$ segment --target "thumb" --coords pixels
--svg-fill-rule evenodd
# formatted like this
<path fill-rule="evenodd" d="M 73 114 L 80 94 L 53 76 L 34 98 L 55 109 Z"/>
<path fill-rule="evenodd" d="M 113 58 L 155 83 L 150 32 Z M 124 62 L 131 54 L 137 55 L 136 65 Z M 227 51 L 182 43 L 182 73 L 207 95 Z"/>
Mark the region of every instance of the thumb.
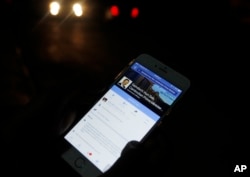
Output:
<path fill-rule="evenodd" d="M 112 167 L 102 175 L 99 177 L 117 177 L 117 176 L 121 177 L 136 176 L 141 175 L 137 173 L 139 173 L 138 166 L 139 163 L 142 159 L 142 153 L 143 155 L 142 147 L 141 143 L 140 143 L 136 141 L 132 141 L 128 142 L 121 153 L 121 155 Z"/>
<path fill-rule="evenodd" d="M 126 156 L 124 155 L 129 155 L 129 153 L 132 153 L 130 152 L 135 151 L 141 147 L 141 143 L 137 141 L 133 140 L 129 142 L 128 142 L 124 148 L 121 153 L 121 157 Z"/>

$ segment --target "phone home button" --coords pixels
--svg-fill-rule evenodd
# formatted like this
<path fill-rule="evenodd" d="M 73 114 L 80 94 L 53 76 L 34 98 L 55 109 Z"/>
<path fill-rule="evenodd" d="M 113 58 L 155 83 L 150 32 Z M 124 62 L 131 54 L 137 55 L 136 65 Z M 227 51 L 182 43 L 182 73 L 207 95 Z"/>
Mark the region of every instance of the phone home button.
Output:
<path fill-rule="evenodd" d="M 76 159 L 74 163 L 75 167 L 78 168 L 83 168 L 84 167 L 86 163 L 85 159 L 81 158 L 83 157 L 80 157 L 76 158 Z"/>

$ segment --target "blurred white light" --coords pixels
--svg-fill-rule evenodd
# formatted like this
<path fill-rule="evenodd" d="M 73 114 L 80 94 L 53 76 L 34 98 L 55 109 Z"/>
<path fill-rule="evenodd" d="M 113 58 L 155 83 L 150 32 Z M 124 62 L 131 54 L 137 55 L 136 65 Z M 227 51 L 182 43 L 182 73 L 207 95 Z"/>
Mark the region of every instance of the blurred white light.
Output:
<path fill-rule="evenodd" d="M 60 4 L 58 2 L 54 1 L 55 2 L 51 2 L 49 8 L 50 6 L 50 12 L 51 14 L 56 16 L 57 15 L 58 15 L 60 8 Z"/>
<path fill-rule="evenodd" d="M 82 16 L 83 13 L 83 9 L 81 5 L 82 4 L 76 3 L 73 5 L 73 11 L 75 15 L 79 17 Z"/>

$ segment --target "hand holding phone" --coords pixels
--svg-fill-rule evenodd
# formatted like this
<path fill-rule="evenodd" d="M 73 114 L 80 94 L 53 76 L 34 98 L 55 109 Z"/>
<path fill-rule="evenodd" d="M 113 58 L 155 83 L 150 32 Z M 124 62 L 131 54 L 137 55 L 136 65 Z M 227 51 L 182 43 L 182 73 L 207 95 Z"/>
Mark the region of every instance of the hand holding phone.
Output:
<path fill-rule="evenodd" d="M 107 90 L 95 103 L 85 115 L 83 115 L 79 122 L 70 129 L 64 137 L 69 144 L 70 148 L 67 152 L 63 154 L 63 158 L 83 177 L 95 177 L 109 173 L 113 166 L 119 164 L 118 162 L 125 157 L 122 154 L 124 148 L 131 142 L 135 142 L 143 143 L 157 126 L 171 111 L 174 106 L 184 95 L 190 86 L 190 82 L 188 78 L 151 56 L 146 54 L 142 54 L 133 60 L 121 71 Z"/>

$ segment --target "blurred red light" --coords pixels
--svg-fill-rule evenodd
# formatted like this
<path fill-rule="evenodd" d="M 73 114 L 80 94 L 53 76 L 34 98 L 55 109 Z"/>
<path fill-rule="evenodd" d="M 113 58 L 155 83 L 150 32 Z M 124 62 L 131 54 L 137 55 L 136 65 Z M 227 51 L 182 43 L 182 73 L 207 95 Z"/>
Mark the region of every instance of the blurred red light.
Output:
<path fill-rule="evenodd" d="M 130 16 L 131 14 L 131 18 L 137 18 L 139 15 L 139 8 L 135 7 L 133 8 L 132 8 L 131 12 Z"/>
<path fill-rule="evenodd" d="M 120 12 L 118 6 L 117 5 L 113 5 L 110 7 L 110 11 L 111 15 L 116 17 L 119 16 Z"/>

